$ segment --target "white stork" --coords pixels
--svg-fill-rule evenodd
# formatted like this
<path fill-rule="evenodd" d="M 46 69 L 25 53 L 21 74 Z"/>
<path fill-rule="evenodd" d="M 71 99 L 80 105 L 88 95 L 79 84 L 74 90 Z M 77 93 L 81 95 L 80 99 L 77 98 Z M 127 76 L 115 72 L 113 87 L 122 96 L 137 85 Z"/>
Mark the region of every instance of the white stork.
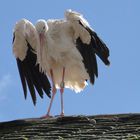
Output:
<path fill-rule="evenodd" d="M 96 55 L 103 61 L 105 65 L 109 65 L 110 63 L 108 59 L 109 55 L 109 50 L 105 44 L 98 36 L 81 14 L 70 10 L 65 11 L 65 19 L 59 20 L 38 20 L 35 26 L 32 23 L 25 19 L 23 19 L 17 23 L 14 30 L 13 47 L 13 51 L 16 58 L 21 80 L 25 97 L 26 99 L 27 93 L 27 84 L 34 104 L 36 103 L 36 99 L 35 90 L 36 89 L 40 96 L 43 97 L 43 90 L 50 98 L 50 92 L 51 88 L 50 83 L 47 77 L 49 77 L 52 82 L 52 95 L 50 103 L 47 114 L 43 118 L 50 117 L 50 111 L 54 97 L 56 93 L 56 89 L 60 89 L 61 101 L 61 116 L 64 116 L 63 97 L 64 88 L 69 88 L 75 91 L 75 92 L 79 92 L 84 89 L 87 84 L 88 79 L 92 85 L 93 83 L 94 85 L 95 77 L 98 77 L 98 71 L 97 64 Z"/>

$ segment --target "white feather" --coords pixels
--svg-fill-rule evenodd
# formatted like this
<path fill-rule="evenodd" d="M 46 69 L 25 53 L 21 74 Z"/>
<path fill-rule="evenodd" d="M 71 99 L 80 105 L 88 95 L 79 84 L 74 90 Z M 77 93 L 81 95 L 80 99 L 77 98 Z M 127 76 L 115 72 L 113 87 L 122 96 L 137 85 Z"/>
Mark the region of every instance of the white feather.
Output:
<path fill-rule="evenodd" d="M 50 69 L 54 70 L 53 71 L 55 84 L 57 88 L 60 88 L 60 85 L 62 81 L 62 73 L 64 66 L 65 68 L 65 75 L 64 79 L 65 83 L 65 87 L 77 91 L 75 92 L 79 92 L 84 89 L 87 84 L 86 82 L 89 78 L 89 76 L 86 69 L 85 68 L 83 63 L 83 59 L 79 51 L 77 50 L 76 45 L 76 40 L 79 36 L 83 42 L 88 44 L 90 42 L 91 38 L 88 32 L 83 26 L 79 24 L 79 20 L 81 21 L 84 26 L 89 26 L 87 21 L 78 13 L 71 11 L 67 11 L 66 14 L 66 19 L 62 20 L 50 20 L 46 21 L 42 20 L 39 20 L 35 26 L 27 20 L 24 19 L 20 21 L 16 24 L 14 32 L 15 32 L 15 40 L 13 45 L 13 49 L 15 56 L 22 60 L 26 57 L 27 48 L 27 44 L 26 39 L 35 50 L 37 54 L 37 63 L 39 63 L 40 69 L 40 71 L 46 73 L 51 79 Z M 40 46 L 39 39 L 39 33 L 43 33 L 45 37 L 43 41 L 43 46 Z M 46 28 L 43 27 L 45 26 Z"/>
<path fill-rule="evenodd" d="M 67 20 L 68 21 L 70 22 L 75 32 L 74 36 L 76 40 L 79 36 L 80 37 L 83 43 L 89 44 L 91 40 L 91 37 L 88 31 L 84 28 L 83 27 L 83 26 L 79 24 L 79 20 L 85 27 L 90 27 L 90 26 L 86 20 L 87 19 L 84 19 L 82 15 L 76 12 L 71 10 L 67 10 L 65 13 L 65 16 Z"/>
<path fill-rule="evenodd" d="M 28 40 L 28 42 L 35 51 L 37 46 L 39 47 L 39 41 L 38 34 L 33 24 L 29 21 L 25 19 L 23 19 L 18 22 L 16 24 L 14 29 L 15 39 L 13 43 L 13 52 L 16 58 L 19 58 L 20 60 L 24 60 L 26 56 L 27 51 L 28 49 L 27 42 Z"/>
<path fill-rule="evenodd" d="M 46 33 L 46 46 L 44 46 L 44 49 L 42 58 L 43 62 L 40 62 L 42 68 L 44 72 L 48 74 L 49 77 L 51 77 L 50 73 L 50 69 L 48 69 L 48 65 L 53 71 L 55 84 L 57 88 L 60 88 L 60 86 L 62 79 L 62 72 L 64 66 L 65 68 L 65 77 L 64 79 L 65 83 L 65 87 L 68 88 L 75 90 L 77 92 L 79 92 L 84 89 L 84 87 L 88 84 L 84 81 L 87 79 L 89 79 L 89 76 L 86 70 L 82 61 L 83 61 L 83 59 L 81 55 L 77 49 L 76 46 L 75 42 L 74 33 L 75 32 L 70 22 L 69 22 L 65 20 L 49 20 L 47 21 L 48 29 Z"/>
<path fill-rule="evenodd" d="M 83 15 L 75 11 L 72 11 L 71 9 L 67 9 L 69 10 L 66 10 L 65 15 L 66 19 L 71 21 L 75 21 L 73 20 L 77 21 L 80 20 L 83 24 L 86 28 L 86 26 L 90 27 L 90 26 L 87 20 L 83 18 Z"/>

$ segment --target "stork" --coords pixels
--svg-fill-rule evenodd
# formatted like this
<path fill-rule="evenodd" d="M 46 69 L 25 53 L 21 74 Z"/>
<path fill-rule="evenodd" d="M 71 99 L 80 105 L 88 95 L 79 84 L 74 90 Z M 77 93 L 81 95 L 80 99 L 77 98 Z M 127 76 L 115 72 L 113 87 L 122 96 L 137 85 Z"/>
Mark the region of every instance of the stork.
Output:
<path fill-rule="evenodd" d="M 27 95 L 27 84 L 34 104 L 36 104 L 36 99 L 35 88 L 42 99 L 44 91 L 50 98 L 51 94 L 51 85 L 49 79 L 52 83 L 52 95 L 49 107 L 47 113 L 43 118 L 47 118 L 50 117 L 50 112 L 51 108 L 57 89 L 60 89 L 61 101 L 61 111 L 60 116 L 64 116 L 64 111 L 63 98 L 64 88 L 69 88 L 77 92 L 82 91 L 86 87 L 88 79 L 93 86 L 96 77 L 98 77 L 98 70 L 96 56 L 97 56 L 102 60 L 105 65 L 109 65 L 110 63 L 108 59 L 109 55 L 109 50 L 106 45 L 99 37 L 97 34 L 90 26 L 80 13 L 68 9 L 65 13 L 65 19 L 52 19 L 47 21 L 42 19 L 36 22 L 35 27 L 29 20 L 23 19 L 15 25 L 13 41 L 13 51 L 16 58 L 19 71 L 24 93 L 25 99 Z"/>

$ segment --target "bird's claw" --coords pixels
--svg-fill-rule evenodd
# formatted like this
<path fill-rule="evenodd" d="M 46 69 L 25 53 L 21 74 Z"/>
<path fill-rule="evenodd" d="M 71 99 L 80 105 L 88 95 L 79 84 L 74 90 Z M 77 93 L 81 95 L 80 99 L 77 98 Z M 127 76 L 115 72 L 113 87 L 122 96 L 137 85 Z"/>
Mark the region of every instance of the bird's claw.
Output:
<path fill-rule="evenodd" d="M 48 115 L 45 115 L 39 118 L 44 119 L 53 118 L 53 116 L 46 114 Z"/>
<path fill-rule="evenodd" d="M 61 115 L 57 115 L 54 117 L 64 117 L 64 113 L 59 114 Z"/>
<path fill-rule="evenodd" d="M 64 117 L 64 113 L 63 111 L 60 115 L 60 117 Z"/>

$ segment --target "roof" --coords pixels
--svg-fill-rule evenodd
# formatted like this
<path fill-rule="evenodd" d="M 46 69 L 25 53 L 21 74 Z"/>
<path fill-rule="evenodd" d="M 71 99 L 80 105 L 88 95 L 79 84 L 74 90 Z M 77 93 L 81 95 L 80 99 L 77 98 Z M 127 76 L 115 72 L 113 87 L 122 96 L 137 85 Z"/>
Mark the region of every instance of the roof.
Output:
<path fill-rule="evenodd" d="M 107 115 L 85 116 L 76 116 L 56 117 L 48 119 L 37 119 L 39 118 L 29 119 L 18 120 L 7 122 L 1 122 L 0 125 L 0 139 L 13 140 L 18 140 L 16 139 L 25 140 L 38 140 L 61 139 L 78 139 L 82 140 L 99 139 L 128 139 L 132 140 L 136 139 L 140 139 L 140 114 L 120 114 L 116 115 Z"/>

